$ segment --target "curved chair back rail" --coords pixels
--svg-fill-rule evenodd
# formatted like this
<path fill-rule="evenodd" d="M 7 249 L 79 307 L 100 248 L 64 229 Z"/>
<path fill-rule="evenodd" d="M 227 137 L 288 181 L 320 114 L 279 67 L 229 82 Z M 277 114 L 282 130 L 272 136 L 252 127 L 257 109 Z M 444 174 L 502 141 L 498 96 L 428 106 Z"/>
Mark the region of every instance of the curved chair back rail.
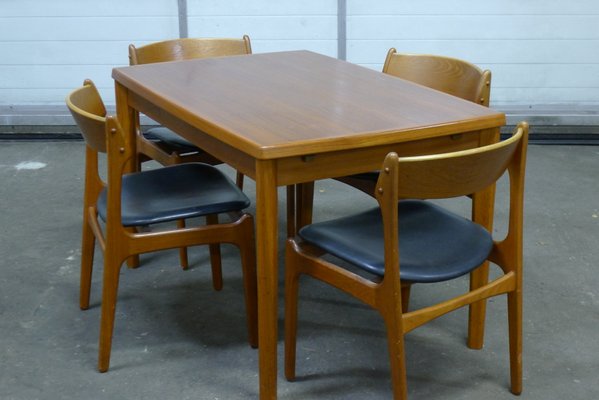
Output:
<path fill-rule="evenodd" d="M 408 80 L 485 106 L 489 106 L 491 79 L 491 71 L 481 69 L 475 65 L 460 59 L 436 55 L 420 54 L 398 54 L 395 48 L 391 48 L 388 52 L 382 72 Z"/>
<path fill-rule="evenodd" d="M 448 198 L 469 195 L 480 191 L 495 183 L 505 171 L 523 136 L 523 129 L 519 127 L 510 138 L 501 142 L 481 147 L 451 153 L 398 158 L 399 165 L 398 172 L 398 194 L 400 198 L 433 199 Z M 383 182 L 378 181 L 377 187 L 382 187 Z M 385 179 L 386 175 L 380 175 L 380 179 Z"/>
<path fill-rule="evenodd" d="M 70 93 L 66 100 L 66 103 L 75 121 L 80 128 L 86 144 L 91 147 L 96 151 L 106 153 L 105 122 L 106 110 L 104 105 L 95 86 L 91 80 L 85 80 L 83 86 Z"/>
<path fill-rule="evenodd" d="M 212 38 L 186 38 L 169 40 L 153 43 L 138 47 L 136 47 L 132 44 L 129 45 L 129 55 L 130 65 L 135 65 L 171 61 L 187 60 L 191 59 L 217 57 L 251 54 L 250 36 L 244 35 L 242 39 Z"/>

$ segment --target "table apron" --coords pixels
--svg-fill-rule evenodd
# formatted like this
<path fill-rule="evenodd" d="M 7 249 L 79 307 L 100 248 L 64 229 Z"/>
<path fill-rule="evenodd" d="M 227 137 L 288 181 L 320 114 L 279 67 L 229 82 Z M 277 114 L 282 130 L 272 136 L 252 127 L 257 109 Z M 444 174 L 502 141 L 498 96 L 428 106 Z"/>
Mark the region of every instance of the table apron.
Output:
<path fill-rule="evenodd" d="M 276 177 L 278 186 L 305 182 L 366 172 L 380 169 L 385 157 L 391 150 L 402 156 L 411 156 L 427 154 L 435 154 L 478 147 L 483 143 L 491 143 L 497 135 L 497 129 L 488 129 L 488 130 L 468 132 L 464 133 L 419 140 L 415 140 L 371 147 L 284 158 L 277 160 L 277 173 Z"/>
<path fill-rule="evenodd" d="M 384 158 L 391 150 L 402 156 L 410 156 L 455 151 L 477 147 L 482 144 L 491 143 L 497 140 L 499 128 L 487 129 L 418 140 L 399 141 L 391 144 L 337 151 L 280 158 L 275 160 L 276 187 L 348 175 L 380 169 Z M 256 179 L 256 158 L 185 122 L 180 118 L 169 113 L 142 97 L 130 92 L 129 105 L 182 136 L 199 147 L 252 179 Z"/>
<path fill-rule="evenodd" d="M 255 180 L 256 172 L 255 158 L 240 150 L 232 146 L 225 143 L 195 127 L 185 122 L 180 118 L 169 113 L 142 97 L 138 96 L 134 93 L 130 92 L 129 103 L 130 107 L 143 113 L 154 120 L 167 127 L 191 142 L 206 152 Z"/>

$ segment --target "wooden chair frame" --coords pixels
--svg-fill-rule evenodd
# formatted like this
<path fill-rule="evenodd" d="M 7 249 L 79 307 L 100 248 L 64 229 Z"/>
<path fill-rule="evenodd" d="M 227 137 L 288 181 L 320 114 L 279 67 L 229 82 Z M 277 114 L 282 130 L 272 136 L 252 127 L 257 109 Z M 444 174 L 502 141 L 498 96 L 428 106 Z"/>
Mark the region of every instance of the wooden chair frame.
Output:
<path fill-rule="evenodd" d="M 139 65 L 152 63 L 227 56 L 252 54 L 250 39 L 248 35 L 244 35 L 241 39 L 225 38 L 184 38 L 161 41 L 148 44 L 140 47 L 130 44 L 128 48 L 130 65 Z M 138 166 L 143 161 L 154 160 L 163 165 L 173 165 L 188 162 L 201 162 L 212 165 L 222 164 L 222 162 L 210 154 L 203 151 L 196 151 L 188 153 L 181 153 L 162 143 L 149 140 L 142 134 L 140 127 L 139 113 L 135 112 L 134 119 L 137 131 Z M 210 245 L 210 254 L 213 270 L 217 272 L 213 276 L 213 286 L 215 290 L 221 290 L 223 285 L 220 271 L 220 248 L 218 244 Z M 179 255 L 182 268 L 187 269 L 189 264 L 186 248 L 180 248 Z M 237 171 L 236 183 L 239 188 L 243 188 L 244 175 Z M 179 228 L 185 228 L 185 221 L 181 220 L 177 222 Z M 211 217 L 207 223 L 218 223 L 217 219 Z"/>
<path fill-rule="evenodd" d="M 391 48 L 387 53 L 382 72 L 391 75 L 416 83 L 489 107 L 492 73 L 488 70 L 483 70 L 475 65 L 460 59 L 436 55 L 418 54 L 399 54 L 395 48 Z M 288 237 L 293 237 L 297 230 L 311 221 L 314 186 L 313 182 L 287 187 L 287 230 Z M 334 178 L 369 195 L 373 194 L 375 182 L 350 176 Z M 295 210 L 302 210 L 301 214 Z"/>
<path fill-rule="evenodd" d="M 249 341 L 252 347 L 257 347 L 257 290 L 253 216 L 244 213 L 236 221 L 190 228 L 139 233 L 121 224 L 121 190 L 123 173 L 128 170 L 135 157 L 132 147 L 123 133 L 117 120 L 111 116 L 106 116 L 106 111 L 92 81 L 86 80 L 83 87 L 72 92 L 67 98 L 67 104 L 82 131 L 86 144 L 85 192 L 84 196 L 80 296 L 80 307 L 83 311 L 89 307 L 94 251 L 96 240 L 104 253 L 103 283 L 98 368 L 101 372 L 108 371 L 109 365 L 120 270 L 122 263 L 130 257 L 144 253 L 180 247 L 208 244 L 229 243 L 239 247 L 243 274 Z M 96 203 L 99 195 L 103 188 L 107 189 L 107 213 L 104 231 L 100 223 Z M 100 178 L 98 166 L 98 152 L 107 152 L 107 184 Z M 97 99 L 88 95 L 96 93 Z"/>
<path fill-rule="evenodd" d="M 515 395 L 522 392 L 522 236 L 524 181 L 528 132 L 528 125 L 524 122 L 519 124 L 513 136 L 509 139 L 499 143 L 474 149 L 445 154 L 400 158 L 393 152 L 386 157 L 377 183 L 375 196 L 381 208 L 383 221 L 385 254 L 385 278 L 370 280 L 321 258 L 323 251 L 314 246 L 296 239 L 288 239 L 286 251 L 285 304 L 285 373 L 288 380 L 295 380 L 298 284 L 300 275 L 304 274 L 323 281 L 355 297 L 379 311 L 385 322 L 391 366 L 394 399 L 407 399 L 407 393 L 404 353 L 404 334 L 438 317 L 461 307 L 501 294 L 507 294 L 509 331 L 511 390 Z M 502 268 L 503 275 L 482 286 L 432 306 L 409 312 L 402 305 L 402 287 L 405 283 L 400 280 L 401 258 L 398 249 L 398 213 L 397 202 L 404 198 L 445 198 L 461 196 L 479 192 L 495 182 L 507 169 L 509 173 L 510 209 L 507 235 L 503 240 L 495 241 L 488 260 Z"/>
<path fill-rule="evenodd" d="M 476 103 L 488 107 L 490 100 L 491 79 L 492 75 L 490 70 L 483 70 L 475 65 L 460 59 L 436 55 L 420 54 L 398 54 L 395 48 L 391 48 L 387 54 L 382 72 L 391 75 Z M 335 178 L 337 180 L 356 188 L 369 195 L 373 195 L 376 182 L 350 176 Z"/>
<path fill-rule="evenodd" d="M 488 107 L 490 102 L 491 83 L 492 75 L 491 70 L 483 70 L 477 66 L 464 60 L 444 56 L 425 54 L 399 54 L 395 48 L 391 48 L 387 53 L 382 72 L 391 75 Z M 287 198 L 288 198 L 287 211 L 288 227 L 288 237 L 293 237 L 298 229 L 312 221 L 312 211 L 314 188 L 314 183 L 307 183 L 293 187 L 288 187 Z M 484 337 L 484 324 L 486 304 L 482 302 L 471 306 L 469 319 L 470 323 L 468 343 L 469 347 L 476 349 L 482 348 Z M 375 181 L 354 176 L 343 176 L 335 179 L 372 196 L 375 189 Z M 472 273 L 471 280 L 473 289 L 488 281 L 488 265 L 486 264 Z M 410 293 L 410 286 L 403 286 L 404 305 L 407 309 Z M 300 209 L 300 213 L 295 212 Z"/>

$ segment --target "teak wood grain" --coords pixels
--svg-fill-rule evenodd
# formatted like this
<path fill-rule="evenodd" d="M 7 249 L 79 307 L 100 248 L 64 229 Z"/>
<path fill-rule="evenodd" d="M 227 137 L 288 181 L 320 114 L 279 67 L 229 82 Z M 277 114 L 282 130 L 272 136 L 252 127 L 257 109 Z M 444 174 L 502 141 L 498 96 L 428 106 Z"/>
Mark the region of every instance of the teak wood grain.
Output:
<path fill-rule="evenodd" d="M 342 61 L 307 51 L 293 51 L 114 68 L 118 116 L 122 126 L 133 138 L 135 134 L 131 116 L 134 111 L 142 112 L 240 171 L 256 180 L 256 225 L 258 286 L 260 399 L 276 399 L 277 375 L 278 196 L 276 186 L 300 183 L 316 179 L 368 171 L 380 166 L 384 154 L 392 150 L 405 154 L 418 154 L 418 149 L 431 149 L 449 144 L 454 149 L 471 147 L 498 140 L 499 127 L 505 124 L 505 114 L 433 90 Z M 483 210 L 492 210 L 492 203 L 480 203 L 481 216 L 488 215 Z"/>
<path fill-rule="evenodd" d="M 349 149 L 432 137 L 459 132 L 465 132 L 503 125 L 505 120 L 502 113 L 476 106 L 469 102 L 358 66 L 306 51 L 299 51 L 165 63 L 113 69 L 113 76 L 117 81 L 173 115 L 258 159 L 269 159 Z M 151 89 L 146 83 L 152 83 Z"/>

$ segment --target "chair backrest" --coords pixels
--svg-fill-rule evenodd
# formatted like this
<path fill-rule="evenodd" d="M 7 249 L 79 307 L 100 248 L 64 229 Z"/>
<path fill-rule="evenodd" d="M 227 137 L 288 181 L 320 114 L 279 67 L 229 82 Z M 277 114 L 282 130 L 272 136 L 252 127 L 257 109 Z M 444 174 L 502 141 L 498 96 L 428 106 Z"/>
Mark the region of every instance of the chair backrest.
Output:
<path fill-rule="evenodd" d="M 455 197 L 472 194 L 481 191 L 496 182 L 506 170 L 525 134 L 527 127 L 520 125 L 515 131 L 511 137 L 498 143 L 471 149 L 441 154 L 399 158 L 398 181 L 398 197 L 403 198 L 434 199 Z"/>
<path fill-rule="evenodd" d="M 87 145 L 96 151 L 105 153 L 107 151 L 106 146 L 106 135 L 105 131 L 106 117 L 106 109 L 94 83 L 90 80 L 85 80 L 83 86 L 72 91 L 66 98 L 66 103 L 75 121 L 79 127 Z"/>
<path fill-rule="evenodd" d="M 384 223 L 385 257 L 385 276 L 396 276 L 399 281 L 399 257 L 397 243 L 401 234 L 398 230 L 399 223 L 397 201 L 402 198 L 433 199 L 457 197 L 477 193 L 495 183 L 505 172 L 509 170 L 510 188 L 508 233 L 504 241 L 513 249 L 515 258 L 521 255 L 521 235 L 523 216 L 524 178 L 527 146 L 528 142 L 528 124 L 522 121 L 509 139 L 493 144 L 472 149 L 442 154 L 400 158 L 396 153 L 390 153 L 386 156 L 376 186 L 375 195 L 380 206 Z"/>
<path fill-rule="evenodd" d="M 116 117 L 107 115 L 103 102 L 95 85 L 91 80 L 85 80 L 83 86 L 72 91 L 66 98 L 67 105 L 81 131 L 87 145 L 86 158 L 86 185 L 94 186 L 88 190 L 94 191 L 93 200 L 95 204 L 98 192 L 104 184 L 98 173 L 98 161 L 97 152 L 107 153 L 107 164 L 108 202 L 114 212 L 111 217 L 113 223 L 121 224 L 121 196 L 122 174 L 129 167 L 134 154 L 133 149 L 122 129 Z"/>
<path fill-rule="evenodd" d="M 216 38 L 187 38 L 170 40 L 153 43 L 137 48 L 133 44 L 129 45 L 129 55 L 130 65 L 134 65 L 161 62 L 186 60 L 190 59 L 203 58 L 227 56 L 251 54 L 250 36 L 244 35 L 242 39 Z"/>
<path fill-rule="evenodd" d="M 490 96 L 491 74 L 489 70 L 482 70 L 475 65 L 465 61 L 453 58 L 435 55 L 405 54 L 398 54 L 395 48 L 391 48 L 388 52 L 382 72 L 408 80 L 485 106 L 489 106 Z"/>

